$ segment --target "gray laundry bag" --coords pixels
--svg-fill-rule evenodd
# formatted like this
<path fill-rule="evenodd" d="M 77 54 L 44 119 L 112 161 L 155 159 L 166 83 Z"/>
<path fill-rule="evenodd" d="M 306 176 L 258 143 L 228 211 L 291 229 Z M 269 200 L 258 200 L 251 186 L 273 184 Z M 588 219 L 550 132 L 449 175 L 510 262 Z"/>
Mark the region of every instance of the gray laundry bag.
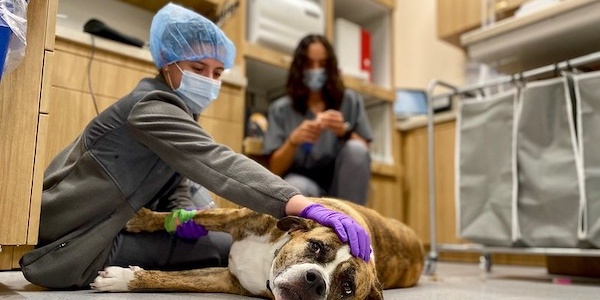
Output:
<path fill-rule="evenodd" d="M 516 224 L 516 200 L 517 186 L 516 163 L 516 138 L 515 111 L 517 94 L 514 90 L 488 97 L 487 99 L 466 99 L 459 102 L 457 120 L 456 133 L 457 139 L 456 148 L 456 194 L 457 230 L 459 237 L 485 245 L 494 246 L 511 246 L 518 235 L 518 228 Z"/>
<path fill-rule="evenodd" d="M 590 73 L 573 75 L 576 96 L 577 110 L 578 139 L 582 160 L 586 201 L 581 240 L 600 248 L 600 72 L 592 72 Z"/>
<path fill-rule="evenodd" d="M 581 162 L 577 148 L 571 99 L 566 78 L 562 77 L 528 83 L 524 89 L 519 103 L 517 144 L 518 186 L 518 222 L 522 240 L 526 246 L 541 247 L 578 247 L 579 222 L 582 217 L 582 205 L 585 201 L 582 182 Z"/>

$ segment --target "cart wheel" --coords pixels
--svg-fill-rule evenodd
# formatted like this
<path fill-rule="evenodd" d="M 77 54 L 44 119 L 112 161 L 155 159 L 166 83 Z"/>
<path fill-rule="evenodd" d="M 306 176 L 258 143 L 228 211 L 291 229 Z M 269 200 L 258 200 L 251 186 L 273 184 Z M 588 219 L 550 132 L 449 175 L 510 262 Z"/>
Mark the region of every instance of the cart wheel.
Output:
<path fill-rule="evenodd" d="M 436 270 L 437 256 L 435 253 L 429 253 L 425 261 L 424 270 L 424 274 L 427 275 L 434 275 Z"/>
<path fill-rule="evenodd" d="M 491 273 L 492 263 L 492 257 L 490 253 L 485 253 L 480 256 L 480 268 L 482 268 L 487 273 Z"/>

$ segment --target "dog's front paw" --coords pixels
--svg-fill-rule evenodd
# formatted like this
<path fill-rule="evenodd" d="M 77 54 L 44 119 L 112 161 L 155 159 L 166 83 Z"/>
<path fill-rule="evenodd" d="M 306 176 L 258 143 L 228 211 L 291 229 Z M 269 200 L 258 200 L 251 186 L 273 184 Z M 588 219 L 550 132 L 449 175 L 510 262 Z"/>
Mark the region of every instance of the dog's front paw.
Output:
<path fill-rule="evenodd" d="M 164 230 L 163 225 L 161 221 L 156 221 L 156 213 L 146 208 L 142 208 L 135 214 L 133 218 L 129 220 L 126 226 L 127 231 L 138 233 L 136 232 L 148 231 L 150 232 L 160 230 Z"/>
<path fill-rule="evenodd" d="M 94 281 L 94 282 L 90 284 L 91 288 L 97 291 L 104 292 L 121 292 L 130 291 L 129 282 L 133 280 L 135 276 L 135 272 L 143 270 L 142 268 L 135 266 L 130 266 L 129 268 L 125 268 L 112 266 L 98 272 L 99 274 Z"/>

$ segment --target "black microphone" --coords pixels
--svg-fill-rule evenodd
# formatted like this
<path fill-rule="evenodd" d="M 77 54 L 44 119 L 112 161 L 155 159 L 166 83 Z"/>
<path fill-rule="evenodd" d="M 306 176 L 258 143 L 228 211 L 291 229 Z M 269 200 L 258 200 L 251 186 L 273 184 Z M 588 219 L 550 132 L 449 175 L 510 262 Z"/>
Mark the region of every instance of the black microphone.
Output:
<path fill-rule="evenodd" d="M 112 40 L 135 46 L 139 47 L 143 47 L 145 43 L 141 40 L 134 37 L 128 36 L 117 31 L 109 27 L 102 22 L 96 19 L 91 19 L 84 24 L 84 32 Z"/>

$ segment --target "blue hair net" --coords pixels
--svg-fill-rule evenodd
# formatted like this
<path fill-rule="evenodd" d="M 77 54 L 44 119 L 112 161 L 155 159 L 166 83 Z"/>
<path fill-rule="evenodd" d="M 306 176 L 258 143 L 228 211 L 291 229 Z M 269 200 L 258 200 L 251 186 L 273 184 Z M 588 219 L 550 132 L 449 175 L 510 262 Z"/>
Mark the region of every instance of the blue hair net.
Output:
<path fill-rule="evenodd" d="M 159 69 L 168 64 L 179 61 L 186 60 L 195 61 L 207 58 L 217 59 L 223 63 L 225 69 L 230 69 L 233 65 L 235 57 L 235 46 L 227 37 L 222 30 L 211 21 L 195 12 L 175 4 L 169 3 L 157 12 L 153 18 L 150 30 L 150 37 L 149 41 L 151 54 L 155 64 Z"/>

